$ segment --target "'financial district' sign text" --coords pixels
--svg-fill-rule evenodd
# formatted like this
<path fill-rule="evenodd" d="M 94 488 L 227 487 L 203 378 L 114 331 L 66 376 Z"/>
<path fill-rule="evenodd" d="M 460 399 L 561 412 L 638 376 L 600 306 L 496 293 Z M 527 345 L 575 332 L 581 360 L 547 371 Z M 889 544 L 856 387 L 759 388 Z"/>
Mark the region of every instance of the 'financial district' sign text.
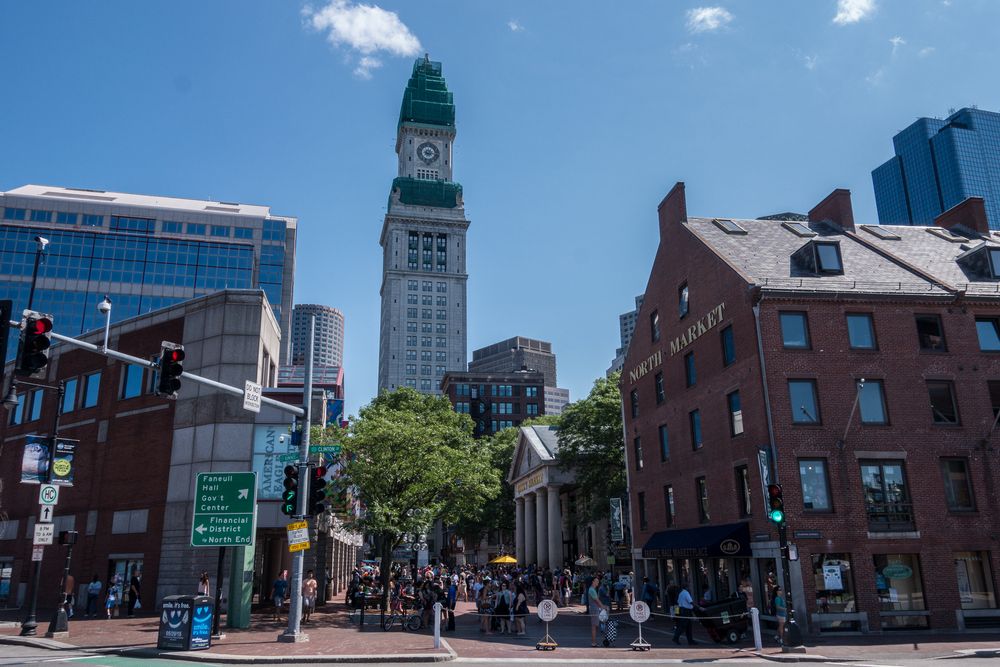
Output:
<path fill-rule="evenodd" d="M 191 545 L 197 547 L 249 546 L 254 543 L 256 517 L 256 472 L 211 472 L 198 474 L 191 534 Z"/>

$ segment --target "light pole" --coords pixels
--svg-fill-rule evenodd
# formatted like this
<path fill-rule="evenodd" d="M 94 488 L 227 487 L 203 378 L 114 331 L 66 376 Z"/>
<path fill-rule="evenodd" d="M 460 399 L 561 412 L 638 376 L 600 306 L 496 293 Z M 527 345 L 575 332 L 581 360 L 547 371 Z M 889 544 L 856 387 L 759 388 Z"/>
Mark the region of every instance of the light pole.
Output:
<path fill-rule="evenodd" d="M 63 400 L 65 395 L 65 384 L 62 380 L 55 386 L 16 380 L 12 380 L 10 394 L 16 396 L 16 386 L 20 384 L 43 389 L 55 389 L 57 393 L 57 401 L 49 447 L 46 474 L 46 483 L 52 483 L 52 470 L 55 450 L 58 437 Z M 37 602 L 41 576 L 41 561 L 34 561 L 32 593 L 28 614 L 22 624 L 20 634 L 22 636 L 35 636 L 37 632 Z"/>
<path fill-rule="evenodd" d="M 38 271 L 42 257 L 50 240 L 40 236 L 36 236 L 35 241 L 37 245 L 35 256 L 31 283 L 28 300 L 27 309 L 32 311 L 33 299 L 35 291 Z"/>

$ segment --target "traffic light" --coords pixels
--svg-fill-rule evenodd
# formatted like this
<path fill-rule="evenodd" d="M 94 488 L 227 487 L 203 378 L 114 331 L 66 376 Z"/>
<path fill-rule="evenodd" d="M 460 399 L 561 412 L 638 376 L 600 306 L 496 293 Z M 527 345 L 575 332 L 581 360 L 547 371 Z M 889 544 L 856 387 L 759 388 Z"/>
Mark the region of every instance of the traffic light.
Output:
<path fill-rule="evenodd" d="M 165 341 L 161 343 L 161 351 L 158 363 L 158 372 L 159 376 L 156 394 L 172 399 L 176 399 L 177 393 L 181 386 L 180 377 L 183 373 L 184 347 L 178 344 Z"/>
<path fill-rule="evenodd" d="M 782 491 L 782 486 L 779 484 L 770 484 L 767 486 L 768 498 L 768 506 L 767 515 L 769 520 L 780 526 L 784 524 L 785 520 L 785 515 Z"/>
<path fill-rule="evenodd" d="M 326 493 L 327 481 L 325 477 L 327 470 L 325 466 L 318 466 L 313 469 L 313 474 L 310 487 L 309 510 L 308 514 L 315 515 L 320 514 L 324 512 L 326 508 L 325 502 L 327 497 Z"/>
<path fill-rule="evenodd" d="M 289 517 L 297 515 L 298 499 L 298 468 L 293 465 L 287 465 L 284 469 L 284 473 L 285 477 L 283 483 L 285 490 L 282 495 L 281 512 Z"/>
<path fill-rule="evenodd" d="M 46 367 L 49 361 L 50 336 L 53 326 L 52 316 L 28 310 L 23 311 L 22 328 L 15 373 L 22 376 L 32 376 L 41 371 Z"/>

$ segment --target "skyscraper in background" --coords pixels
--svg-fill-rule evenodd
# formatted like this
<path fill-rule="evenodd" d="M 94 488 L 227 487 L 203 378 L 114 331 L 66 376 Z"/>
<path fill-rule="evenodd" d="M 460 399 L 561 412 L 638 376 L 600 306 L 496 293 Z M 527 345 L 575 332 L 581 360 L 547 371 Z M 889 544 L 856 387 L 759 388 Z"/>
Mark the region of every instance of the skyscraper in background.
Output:
<path fill-rule="evenodd" d="M 469 372 L 492 372 L 509 373 L 525 370 L 543 372 L 545 386 L 557 387 L 556 358 L 550 342 L 517 336 L 506 340 L 474 350 L 472 359 L 469 363 Z"/>
<path fill-rule="evenodd" d="M 636 326 L 638 314 L 644 299 L 644 295 L 635 296 L 635 309 L 631 311 L 619 315 L 620 339 L 621 346 L 616 351 L 616 355 L 611 365 L 606 372 L 606 377 L 622 369 L 625 357 L 630 342 Z"/>
<path fill-rule="evenodd" d="M 442 75 L 441 63 L 431 61 L 425 56 L 414 63 L 411 77 L 404 92 L 397 131 L 398 176 L 393 180 L 380 240 L 383 251 L 378 389 L 394 390 L 402 385 L 437 395 L 446 370 L 467 370 L 466 299 L 466 232 L 470 222 L 465 219 L 461 185 L 453 181 L 453 145 L 456 134 L 454 102 Z"/>
<path fill-rule="evenodd" d="M 974 108 L 962 108 L 945 119 L 921 118 L 893 137 L 895 156 L 872 172 L 879 222 L 884 224 L 932 225 L 935 217 L 972 196 L 983 197 L 991 229 L 1000 229 L 1000 113 L 985 111 Z"/>
<path fill-rule="evenodd" d="M 112 301 L 112 321 L 116 322 L 223 289 L 259 288 L 264 291 L 282 332 L 282 360 L 288 356 L 294 272 L 297 218 L 273 215 L 267 206 L 35 185 L 26 185 L 0 194 L 0 294 L 14 300 L 15 316 L 27 305 L 36 248 L 35 238 L 40 235 L 49 241 L 38 275 L 33 309 L 52 314 L 57 332 L 70 336 L 103 327 L 105 316 L 95 307 L 107 294 Z"/>
<path fill-rule="evenodd" d="M 308 347 L 310 315 L 315 316 L 315 322 L 313 354 L 313 362 L 315 366 L 335 367 L 343 367 L 344 337 L 344 316 L 340 310 L 329 306 L 313 304 L 296 304 L 293 309 L 292 320 L 292 342 L 291 365 L 304 365 L 306 361 L 306 351 Z"/>

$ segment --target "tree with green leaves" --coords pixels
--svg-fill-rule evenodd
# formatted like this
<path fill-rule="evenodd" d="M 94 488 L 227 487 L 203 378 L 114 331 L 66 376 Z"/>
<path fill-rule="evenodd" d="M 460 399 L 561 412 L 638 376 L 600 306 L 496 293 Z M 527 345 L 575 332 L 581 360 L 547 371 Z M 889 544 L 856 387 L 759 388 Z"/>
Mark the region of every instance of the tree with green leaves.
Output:
<path fill-rule="evenodd" d="M 355 527 L 373 536 L 380 555 L 383 590 L 382 608 L 387 608 L 389 575 L 393 550 L 401 545 L 405 535 L 425 532 L 435 518 L 450 524 L 476 514 L 481 507 L 500 493 L 500 475 L 472 436 L 473 423 L 468 415 L 456 413 L 446 397 L 425 395 L 408 388 L 401 388 L 395 391 L 382 393 L 350 420 L 347 437 L 343 441 L 344 475 L 357 490 L 365 512 Z"/>
<path fill-rule="evenodd" d="M 584 521 L 594 521 L 609 517 L 609 498 L 625 496 L 627 487 L 621 400 L 618 386 L 620 374 L 616 373 L 609 377 L 596 380 L 588 396 L 567 406 L 559 421 L 559 467 L 564 470 L 572 470 L 580 490 L 577 509 L 578 518 Z"/>

